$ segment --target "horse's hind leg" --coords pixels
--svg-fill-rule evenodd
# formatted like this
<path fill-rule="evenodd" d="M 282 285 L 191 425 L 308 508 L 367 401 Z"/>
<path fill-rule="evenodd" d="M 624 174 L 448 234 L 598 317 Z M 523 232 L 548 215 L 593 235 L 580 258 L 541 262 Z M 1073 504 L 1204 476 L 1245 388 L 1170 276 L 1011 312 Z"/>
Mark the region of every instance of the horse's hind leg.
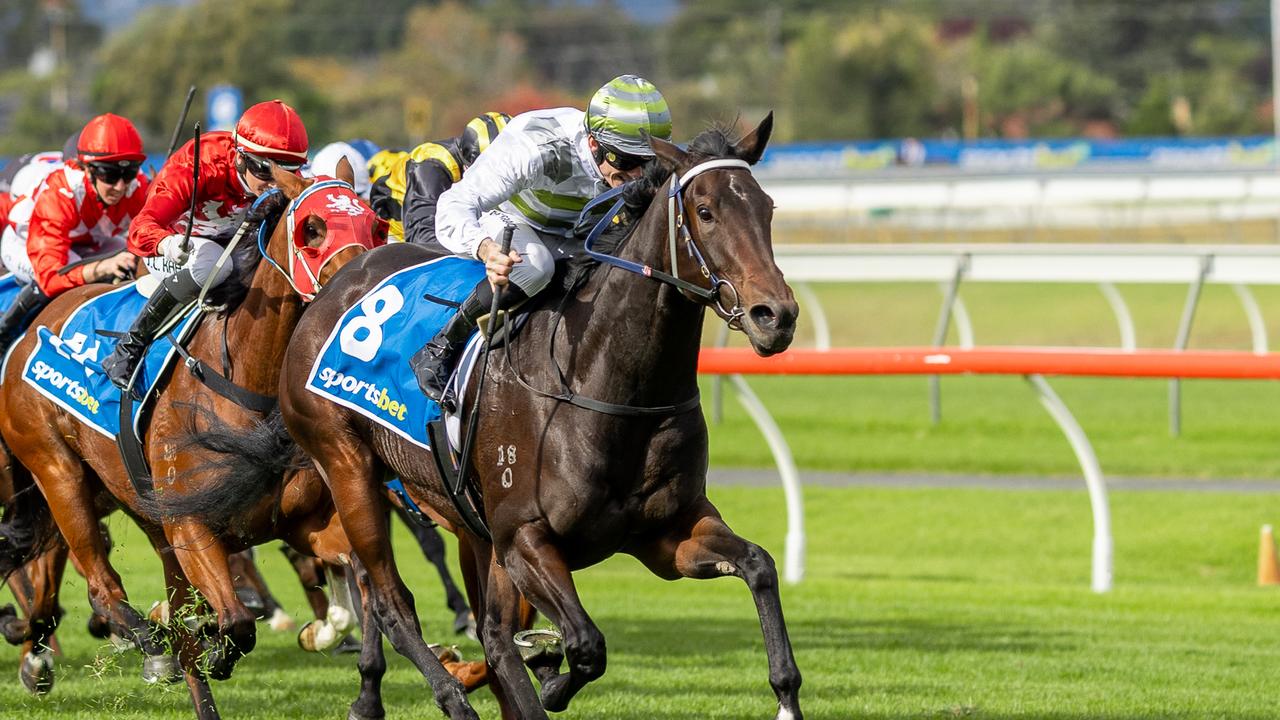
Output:
<path fill-rule="evenodd" d="M 184 574 L 210 605 L 217 619 L 217 632 L 209 649 L 207 664 L 209 675 L 216 680 L 224 680 L 230 677 L 237 661 L 252 650 L 256 643 L 256 628 L 254 615 L 245 606 L 236 593 L 227 559 L 228 553 L 217 537 L 204 525 L 189 519 L 165 526 L 166 535 Z"/>
<path fill-rule="evenodd" d="M 369 596 L 373 592 L 367 574 L 357 558 L 352 561 L 353 576 L 362 597 L 362 643 L 358 666 L 361 679 L 361 689 L 358 697 L 349 708 L 348 720 L 378 720 L 386 716 L 381 694 L 381 682 L 386 670 L 386 663 L 382 641 L 382 636 Z"/>
<path fill-rule="evenodd" d="M 454 633 L 469 632 L 474 636 L 475 632 L 475 620 L 467 601 L 455 583 L 448 568 L 444 542 L 436 528 L 424 525 L 412 519 L 404 509 L 395 506 L 396 512 L 414 537 L 425 556 L 438 571 L 445 594 L 446 605 L 454 614 Z"/>
<path fill-rule="evenodd" d="M 655 573 L 666 580 L 681 577 L 704 579 L 732 576 L 741 578 L 747 583 L 755 602 L 762 629 L 769 666 L 769 679 L 778 701 L 777 720 L 802 719 L 798 696 L 801 683 L 801 675 L 794 658 L 783 615 L 778 589 L 778 577 L 772 557 L 760 547 L 743 539 L 728 528 L 713 505 L 704 496 L 701 503 L 664 537 L 642 547 L 627 549 Z"/>
<path fill-rule="evenodd" d="M 11 581 L 27 619 L 26 636 L 22 648 L 19 676 L 25 688 L 33 694 L 42 695 L 52 691 L 54 679 L 53 650 L 53 635 L 64 613 L 56 601 L 67 559 L 67 548 L 60 540 L 56 546 L 29 562 Z"/>
<path fill-rule="evenodd" d="M 383 630 L 397 652 L 409 659 L 426 678 L 433 689 L 437 703 L 449 718 L 479 718 L 467 700 L 462 686 L 444 667 L 423 639 L 412 596 L 396 571 L 389 538 L 388 520 L 369 449 L 361 444 L 334 442 L 304 448 L 311 453 L 324 475 L 355 553 L 367 571 L 372 592 L 365 599 L 367 608 L 371 607 Z"/>
<path fill-rule="evenodd" d="M 459 548 L 464 570 L 463 575 L 468 591 L 477 607 L 478 632 L 483 643 L 492 691 L 499 704 L 503 720 L 543 719 L 547 717 L 543 704 L 532 684 L 513 639 L 514 631 L 531 627 L 534 616 L 532 609 L 524 600 L 506 572 L 494 559 L 491 551 L 481 552 L 482 545 L 474 540 L 477 547 L 473 549 L 465 539 L 460 539 Z M 550 677 L 539 673 L 540 681 L 548 681 Z"/>
<path fill-rule="evenodd" d="M 171 547 L 158 547 L 157 551 L 163 564 L 167 593 L 174 625 L 174 636 L 178 643 L 177 650 L 183 673 L 198 720 L 216 720 L 220 717 L 208 681 L 200 667 L 203 651 L 196 630 L 186 628 L 180 620 L 190 613 L 196 602 L 190 583 L 183 573 L 180 565 Z M 158 536 L 152 544 L 162 545 Z"/>
<path fill-rule="evenodd" d="M 518 588 L 560 629 L 564 636 L 564 653 L 569 672 L 557 675 L 544 682 L 541 694 L 543 706 L 551 712 L 562 712 L 576 693 L 584 686 L 604 673 L 606 666 L 605 638 L 585 611 L 577 594 L 570 570 L 562 555 L 540 526 L 528 523 L 517 530 L 506 556 L 505 568 Z"/>

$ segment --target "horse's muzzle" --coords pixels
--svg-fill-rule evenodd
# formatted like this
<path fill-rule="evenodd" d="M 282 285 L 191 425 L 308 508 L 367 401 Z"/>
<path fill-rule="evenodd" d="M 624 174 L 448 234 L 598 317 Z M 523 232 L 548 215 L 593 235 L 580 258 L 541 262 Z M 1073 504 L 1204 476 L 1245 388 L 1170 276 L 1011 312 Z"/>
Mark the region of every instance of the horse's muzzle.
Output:
<path fill-rule="evenodd" d="M 794 338 L 795 326 L 799 311 L 797 303 L 793 300 L 765 302 L 754 304 L 747 310 L 744 329 L 754 349 L 759 356 L 765 357 L 779 353 L 787 349 Z"/>

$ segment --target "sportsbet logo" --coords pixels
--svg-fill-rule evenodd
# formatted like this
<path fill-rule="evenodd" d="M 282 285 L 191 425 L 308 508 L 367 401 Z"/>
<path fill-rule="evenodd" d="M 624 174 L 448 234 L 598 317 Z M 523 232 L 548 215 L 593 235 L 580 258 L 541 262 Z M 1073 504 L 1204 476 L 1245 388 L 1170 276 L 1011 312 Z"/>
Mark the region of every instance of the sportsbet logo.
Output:
<path fill-rule="evenodd" d="M 368 404 L 386 413 L 391 417 L 397 420 L 403 421 L 407 410 L 406 406 L 397 400 L 393 400 L 388 394 L 386 389 L 375 384 L 335 370 L 327 367 L 322 369 L 317 377 L 325 389 L 339 388 L 343 392 L 358 398 L 362 397 Z"/>
<path fill-rule="evenodd" d="M 99 401 L 90 395 L 87 389 L 78 382 L 49 366 L 44 361 L 36 361 L 31 368 L 35 380 L 62 391 L 73 401 L 83 406 L 90 412 L 97 415 L 100 405 Z"/>

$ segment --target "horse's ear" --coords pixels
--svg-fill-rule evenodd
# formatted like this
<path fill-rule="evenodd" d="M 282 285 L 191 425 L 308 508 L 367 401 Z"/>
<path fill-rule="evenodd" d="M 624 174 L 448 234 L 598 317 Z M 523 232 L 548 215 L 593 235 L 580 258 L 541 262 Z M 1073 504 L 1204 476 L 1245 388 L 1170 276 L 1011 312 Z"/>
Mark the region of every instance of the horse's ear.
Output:
<path fill-rule="evenodd" d="M 355 181 L 354 169 L 348 158 L 344 155 L 339 160 L 335 169 L 336 177 L 341 180 L 354 187 Z"/>
<path fill-rule="evenodd" d="M 281 169 L 273 160 L 271 163 L 273 180 L 288 199 L 296 199 L 308 187 L 315 181 L 306 179 L 295 174 Z"/>
<path fill-rule="evenodd" d="M 773 114 L 771 110 L 758 126 L 750 133 L 742 138 L 735 146 L 735 155 L 752 165 L 756 164 L 760 160 L 771 134 L 773 122 Z"/>
<path fill-rule="evenodd" d="M 663 165 L 672 172 L 676 172 L 687 163 L 687 154 L 676 145 L 667 141 L 650 135 L 643 128 L 641 132 L 653 150 L 656 156 Z"/>

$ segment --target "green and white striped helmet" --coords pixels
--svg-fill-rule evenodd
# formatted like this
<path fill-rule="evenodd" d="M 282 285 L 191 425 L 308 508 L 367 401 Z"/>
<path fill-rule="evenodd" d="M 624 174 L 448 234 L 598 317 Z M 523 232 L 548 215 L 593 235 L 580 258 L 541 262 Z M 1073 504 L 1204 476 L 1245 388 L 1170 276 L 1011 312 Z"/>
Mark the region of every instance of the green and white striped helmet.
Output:
<path fill-rule="evenodd" d="M 654 85 L 645 79 L 635 75 L 622 75 L 615 78 L 598 90 L 591 99 L 586 114 L 586 124 L 589 131 L 601 143 L 626 154 L 650 158 L 655 154 L 641 135 L 641 129 L 660 139 L 670 140 L 672 129 L 670 112 L 666 101 Z"/>

